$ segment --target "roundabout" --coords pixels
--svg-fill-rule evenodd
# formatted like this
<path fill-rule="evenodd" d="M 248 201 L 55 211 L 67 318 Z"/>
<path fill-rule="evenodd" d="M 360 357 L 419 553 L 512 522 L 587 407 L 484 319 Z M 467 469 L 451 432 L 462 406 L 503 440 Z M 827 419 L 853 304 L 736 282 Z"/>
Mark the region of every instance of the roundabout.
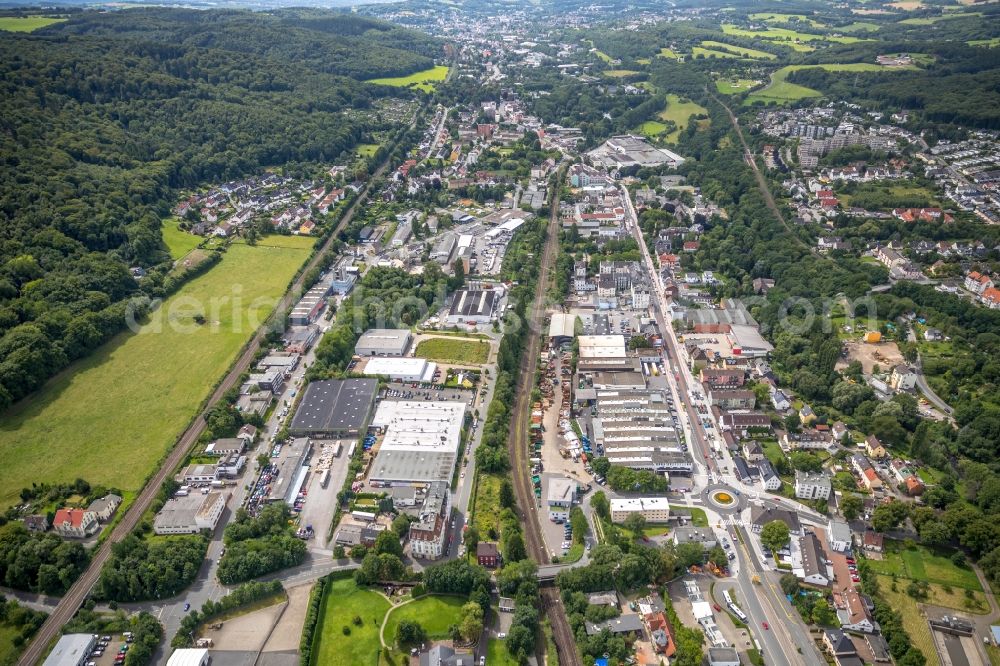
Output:
<path fill-rule="evenodd" d="M 706 507 L 711 509 L 720 514 L 725 515 L 737 514 L 747 507 L 747 501 L 745 495 L 739 491 L 727 485 L 716 483 L 708 486 L 702 490 L 701 495 Z"/>

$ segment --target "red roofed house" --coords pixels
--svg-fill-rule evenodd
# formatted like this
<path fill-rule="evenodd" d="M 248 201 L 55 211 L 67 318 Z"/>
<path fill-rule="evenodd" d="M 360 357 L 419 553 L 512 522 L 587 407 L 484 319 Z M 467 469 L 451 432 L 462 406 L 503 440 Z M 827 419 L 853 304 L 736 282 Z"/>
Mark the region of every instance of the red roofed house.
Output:
<path fill-rule="evenodd" d="M 479 542 L 477 545 L 477 561 L 480 566 L 488 568 L 497 568 L 500 564 L 500 555 L 496 543 L 490 542 Z"/>
<path fill-rule="evenodd" d="M 914 475 L 911 475 L 905 479 L 904 483 L 905 483 L 907 495 L 916 496 L 921 495 L 926 488 L 919 478 Z"/>
<path fill-rule="evenodd" d="M 990 287 L 984 291 L 981 297 L 982 303 L 991 309 L 1000 309 L 1000 289 Z"/>
<path fill-rule="evenodd" d="M 701 244 L 697 241 L 688 241 L 683 243 L 683 250 L 686 252 L 694 252 L 698 250 Z"/>
<path fill-rule="evenodd" d="M 816 192 L 817 197 L 821 199 L 826 198 L 831 198 L 835 197 L 835 192 L 831 189 L 823 189 Z"/>
<path fill-rule="evenodd" d="M 53 529 L 59 536 L 70 538 L 85 538 L 92 535 L 98 531 L 100 526 L 95 512 L 77 508 L 62 508 L 57 511 L 53 523 Z"/>
<path fill-rule="evenodd" d="M 918 221 L 931 222 L 943 221 L 947 223 L 953 221 L 953 217 L 945 213 L 939 208 L 907 208 L 905 209 L 893 209 L 893 216 L 905 222 L 914 222 Z"/>
<path fill-rule="evenodd" d="M 676 646 L 672 634 L 671 628 L 663 612 L 657 612 L 645 615 L 643 619 L 647 627 L 650 637 L 656 652 L 670 658 L 676 651 Z"/>
<path fill-rule="evenodd" d="M 993 282 L 989 276 L 983 275 L 976 271 L 972 271 L 966 275 L 964 285 L 966 289 L 978 295 L 982 295 L 985 290 L 995 286 Z"/>
<path fill-rule="evenodd" d="M 680 268 L 680 258 L 674 254 L 662 253 L 659 258 L 662 267 L 670 268 L 672 270 L 676 270 Z"/>

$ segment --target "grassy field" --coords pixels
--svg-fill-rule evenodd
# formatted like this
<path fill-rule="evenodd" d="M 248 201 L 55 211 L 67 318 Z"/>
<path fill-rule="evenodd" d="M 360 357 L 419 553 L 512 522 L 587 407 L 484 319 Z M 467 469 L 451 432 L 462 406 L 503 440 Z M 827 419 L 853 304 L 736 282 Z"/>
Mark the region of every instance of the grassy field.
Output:
<path fill-rule="evenodd" d="M 771 74 L 771 81 L 768 86 L 749 95 L 744 103 L 750 104 L 759 99 L 766 104 L 775 102 L 779 104 L 809 97 L 821 96 L 820 92 L 810 88 L 787 81 L 787 77 L 791 72 L 810 67 L 820 67 L 828 71 L 841 72 L 857 72 L 880 71 L 886 69 L 878 65 L 871 63 L 853 63 L 849 64 L 793 65 L 783 67 Z"/>
<path fill-rule="evenodd" d="M 421 341 L 417 346 L 414 356 L 440 362 L 463 365 L 482 365 L 488 360 L 490 346 L 488 342 L 469 340 L 432 338 Z"/>
<path fill-rule="evenodd" d="M 678 507 L 675 512 L 672 507 L 671 511 L 677 514 L 688 516 L 690 516 L 692 526 L 699 527 L 708 527 L 708 522 L 707 515 L 703 509 L 696 507 Z"/>
<path fill-rule="evenodd" d="M 395 608 L 388 614 L 385 621 L 384 638 L 387 644 L 395 645 L 396 630 L 402 621 L 407 620 L 418 622 L 427 632 L 428 636 L 432 639 L 442 639 L 448 637 L 448 628 L 459 622 L 461 606 L 468 601 L 467 597 L 434 595 L 421 597 L 417 600 Z"/>
<path fill-rule="evenodd" d="M 358 588 L 353 579 L 335 580 L 328 584 L 323 603 L 319 623 L 319 637 L 312 654 L 312 664 L 378 664 L 380 650 L 379 629 L 390 604 L 384 597 L 371 591 Z M 357 615 L 362 618 L 362 626 L 357 626 L 352 622 Z M 343 633 L 343 627 L 350 628 L 350 636 Z"/>
<path fill-rule="evenodd" d="M 873 22 L 861 21 L 856 21 L 850 24 L 836 28 L 837 31 L 847 33 L 875 31 L 879 30 L 879 25 Z"/>
<path fill-rule="evenodd" d="M 721 79 L 716 81 L 716 87 L 720 93 L 729 95 L 738 94 L 747 91 L 761 82 L 753 79 L 741 79 L 731 80 Z"/>
<path fill-rule="evenodd" d="M 1000 37 L 990 39 L 968 41 L 967 44 L 971 46 L 994 48 L 1000 46 Z"/>
<path fill-rule="evenodd" d="M 490 639 L 488 645 L 486 663 L 492 666 L 517 666 L 518 662 L 509 652 L 506 647 L 505 641 L 498 639 Z"/>
<path fill-rule="evenodd" d="M 678 54 L 669 48 L 664 47 L 660 49 L 658 56 L 660 57 L 673 59 L 677 60 L 681 60 L 682 56 Z"/>
<path fill-rule="evenodd" d="M 658 121 L 646 121 L 637 128 L 637 132 L 648 137 L 654 137 L 658 136 L 667 130 L 668 126 Z"/>
<path fill-rule="evenodd" d="M 761 12 L 748 15 L 750 19 L 762 21 L 769 23 L 787 23 L 792 21 L 803 22 L 815 27 L 824 27 L 824 24 L 810 18 L 803 14 L 791 14 L 768 12 Z"/>
<path fill-rule="evenodd" d="M 5 413 L 0 428 L 0 450 L 5 463 L 0 471 L 0 507 L 16 502 L 20 488 L 33 482 L 66 482 L 82 476 L 92 484 L 116 486 L 128 491 L 138 489 L 156 463 L 194 416 L 195 410 L 287 287 L 288 282 L 306 258 L 313 238 L 291 238 L 282 240 L 298 247 L 282 248 L 233 244 L 220 264 L 190 282 L 154 312 L 137 334 L 124 333 L 55 377 L 43 389 Z M 205 317 L 205 324 L 194 323 L 197 313 Z M 256 298 L 261 304 L 250 310 Z"/>
<path fill-rule="evenodd" d="M 623 78 L 633 76 L 640 73 L 640 72 L 634 70 L 618 69 L 616 70 L 607 70 L 603 72 L 603 75 L 608 77 L 615 78 Z"/>
<path fill-rule="evenodd" d="M 371 79 L 366 82 L 378 85 L 384 85 L 396 87 L 412 87 L 427 92 L 432 92 L 435 88 L 434 83 L 444 81 L 447 76 L 449 69 L 447 66 L 439 65 L 429 69 L 416 72 L 407 76 Z"/>
<path fill-rule="evenodd" d="M 677 126 L 676 131 L 665 137 L 669 141 L 674 141 L 687 126 L 690 115 L 706 114 L 708 110 L 696 103 L 691 101 L 683 101 L 675 94 L 667 94 L 667 107 L 657 116 L 662 120 L 675 122 Z"/>
<path fill-rule="evenodd" d="M 725 34 L 750 38 L 758 38 L 776 40 L 780 43 L 797 41 L 802 42 L 822 41 L 847 44 L 858 42 L 862 39 L 851 36 L 839 36 L 805 33 L 790 29 L 773 27 L 763 30 L 752 30 L 741 28 L 731 24 L 723 24 L 722 29 Z"/>
<path fill-rule="evenodd" d="M 370 157 L 375 155 L 381 145 L 377 144 L 359 144 L 354 147 L 354 152 L 361 157 Z"/>
<path fill-rule="evenodd" d="M 4 665 L 11 664 L 15 664 L 23 648 L 16 648 L 13 643 L 13 639 L 21 632 L 6 624 L 0 624 L 0 664 Z"/>
<path fill-rule="evenodd" d="M 53 18 L 38 16 L 32 16 L 30 17 L 0 17 L 0 31 L 19 32 L 31 32 L 49 25 L 66 21 L 68 19 L 62 18 Z"/>
<path fill-rule="evenodd" d="M 870 563 L 873 570 L 880 574 L 929 582 L 941 585 L 948 585 L 981 593 L 982 588 L 973 570 L 967 567 L 959 567 L 952 562 L 948 551 L 934 551 L 919 545 L 911 549 L 904 549 L 900 542 L 887 539 L 885 552 L 881 561 L 873 559 Z"/>
<path fill-rule="evenodd" d="M 903 625 L 914 645 L 919 648 L 926 658 L 929 666 L 935 666 L 940 664 L 927 623 L 926 618 L 921 614 L 917 601 L 905 594 L 905 585 L 897 585 L 897 591 L 892 591 L 891 587 L 892 579 L 884 576 L 879 576 L 879 582 L 882 595 L 887 603 L 901 613 Z"/>
<path fill-rule="evenodd" d="M 977 12 L 966 12 L 962 13 L 958 13 L 944 14 L 939 16 L 910 18 L 899 21 L 898 23 L 906 25 L 931 25 L 940 21 L 961 18 L 966 18 L 978 16 L 982 16 L 982 14 Z"/>
<path fill-rule="evenodd" d="M 161 230 L 164 242 L 167 247 L 172 259 L 176 260 L 183 257 L 200 244 L 203 238 L 187 232 L 179 228 L 177 219 L 172 217 L 163 220 Z"/>
<path fill-rule="evenodd" d="M 776 55 L 760 50 L 737 46 L 721 42 L 708 40 L 702 42 L 702 46 L 708 49 L 714 49 L 751 58 L 760 59 L 767 59 L 771 60 L 776 59 Z"/>
<path fill-rule="evenodd" d="M 499 502 L 499 494 L 501 483 L 501 477 L 490 474 L 480 473 L 477 481 L 476 494 L 474 500 L 474 523 L 482 539 L 487 539 L 491 529 L 499 532 L 498 512 Z"/>
<path fill-rule="evenodd" d="M 614 59 L 610 56 L 602 51 L 595 49 L 594 52 L 597 57 L 601 60 L 607 63 L 611 63 Z"/>
<path fill-rule="evenodd" d="M 697 46 L 692 48 L 692 57 L 694 58 L 700 56 L 707 58 L 739 59 L 743 58 L 740 55 L 723 51 L 717 51 Z"/>

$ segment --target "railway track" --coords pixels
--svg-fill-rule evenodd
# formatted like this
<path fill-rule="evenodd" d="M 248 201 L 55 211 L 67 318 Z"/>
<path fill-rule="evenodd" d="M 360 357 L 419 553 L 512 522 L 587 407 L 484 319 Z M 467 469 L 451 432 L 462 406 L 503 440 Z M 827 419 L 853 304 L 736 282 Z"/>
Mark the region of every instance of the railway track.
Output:
<path fill-rule="evenodd" d="M 99 547 L 85 570 L 52 611 L 18 661 L 18 666 L 32 666 L 40 661 L 45 650 L 60 633 L 61 628 L 71 619 L 84 602 L 99 578 L 101 570 L 111 555 L 112 547 L 133 531 L 167 479 L 180 464 L 206 427 L 206 423 L 200 411 L 172 448 L 156 473 L 147 482 L 109 537 Z M 346 212 L 319 252 L 309 261 L 275 308 L 275 312 L 286 311 L 301 294 L 305 277 L 330 250 L 339 233 L 347 227 L 356 212 L 369 195 L 373 183 L 384 174 L 390 164 L 391 152 L 369 179 L 365 187 Z M 208 399 L 205 407 L 206 411 L 220 401 L 228 390 L 236 386 L 242 374 L 248 370 L 267 332 L 267 324 L 259 328 L 240 356 Z M 414 126 L 421 114 L 417 114 L 410 125 Z"/>
<path fill-rule="evenodd" d="M 539 564 L 546 564 L 551 561 L 541 531 L 537 507 L 529 471 L 529 424 L 531 408 L 531 394 L 540 355 L 545 294 L 551 280 L 551 272 L 559 242 L 558 233 L 559 190 L 556 186 L 550 206 L 551 211 L 534 299 L 528 313 L 528 335 L 521 361 L 509 443 L 509 452 L 519 517 L 524 528 L 526 548 L 530 556 Z M 547 588 L 540 591 L 542 610 L 550 620 L 559 660 L 561 666 L 581 666 L 573 635 L 556 588 Z M 560 169 L 556 181 L 560 183 L 566 169 Z"/>

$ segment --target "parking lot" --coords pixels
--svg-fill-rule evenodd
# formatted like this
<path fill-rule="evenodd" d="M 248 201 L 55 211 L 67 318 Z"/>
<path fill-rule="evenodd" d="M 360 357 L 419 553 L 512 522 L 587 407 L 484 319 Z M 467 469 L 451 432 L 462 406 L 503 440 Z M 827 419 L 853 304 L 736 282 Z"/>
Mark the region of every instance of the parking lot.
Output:
<path fill-rule="evenodd" d="M 124 663 L 131 641 L 131 631 L 123 635 L 102 635 L 99 639 L 86 664 L 97 666 L 120 666 Z"/>
<path fill-rule="evenodd" d="M 309 544 L 314 547 L 324 547 L 330 535 L 326 533 L 330 528 L 337 505 L 337 494 L 343 486 L 348 472 L 349 459 L 347 453 L 354 440 L 314 440 L 313 468 L 302 489 L 306 491 L 300 514 L 300 526 L 305 527 L 311 525 L 314 530 L 315 539 Z M 324 483 L 325 469 L 329 469 L 329 476 Z"/>

